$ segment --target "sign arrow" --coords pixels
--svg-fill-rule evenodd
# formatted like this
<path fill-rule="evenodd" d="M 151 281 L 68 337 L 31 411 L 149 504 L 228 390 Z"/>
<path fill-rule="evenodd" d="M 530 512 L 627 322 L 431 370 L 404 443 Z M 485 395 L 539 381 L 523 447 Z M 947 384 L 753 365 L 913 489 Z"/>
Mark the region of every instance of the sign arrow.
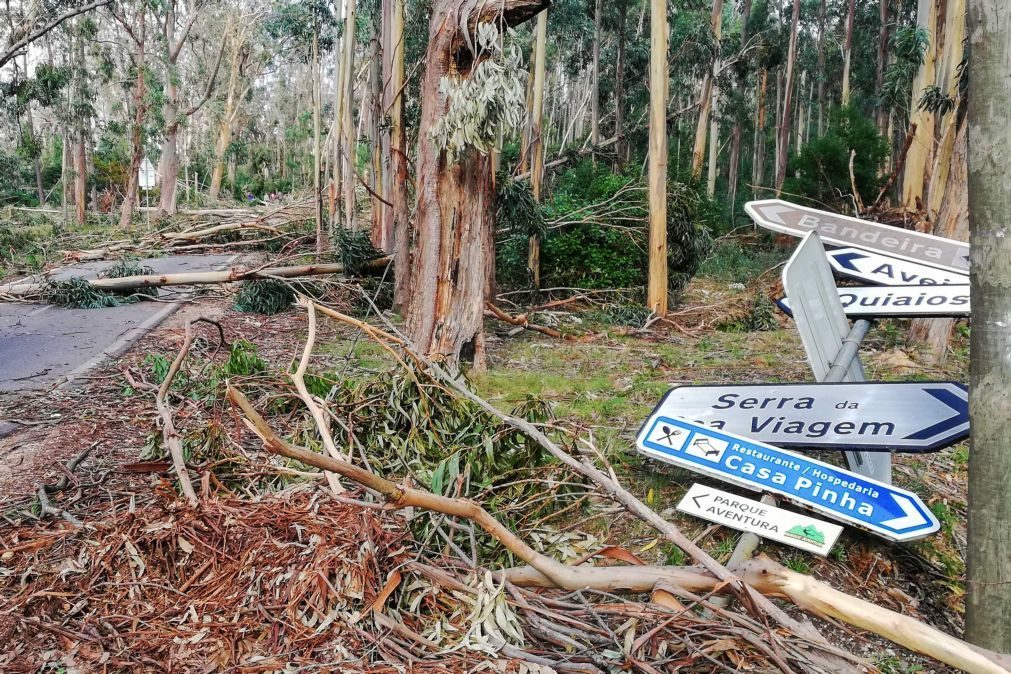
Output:
<path fill-rule="evenodd" d="M 689 419 L 715 429 L 739 434 L 780 447 L 862 451 L 918 453 L 935 451 L 964 439 L 969 433 L 968 392 L 965 386 L 956 382 L 844 382 L 846 383 L 714 385 L 676 387 L 669 391 L 653 411 L 653 416 Z M 667 423 L 662 423 L 656 441 L 671 447 L 683 447 L 687 434 Z M 718 448 L 704 438 L 690 443 L 689 451 L 716 457 Z M 667 439 L 681 433 L 676 443 Z"/>
<path fill-rule="evenodd" d="M 832 253 L 831 256 L 842 268 L 853 271 L 859 272 L 860 270 L 853 262 L 854 260 L 865 259 L 869 256 L 865 254 L 856 252 L 857 251 L 846 251 L 848 252 L 836 253 Z"/>
<path fill-rule="evenodd" d="M 901 509 L 903 514 L 902 516 L 881 522 L 882 526 L 889 527 L 898 531 L 902 531 L 921 526 L 928 521 L 915 506 L 909 498 L 899 494 L 892 494 L 892 497 Z"/>
<path fill-rule="evenodd" d="M 923 502 L 913 493 L 811 458 L 737 435 L 685 420 L 654 414 L 646 422 L 635 439 L 638 450 L 649 457 L 757 491 L 773 492 L 794 503 L 810 508 L 835 519 L 860 527 L 890 540 L 905 541 L 923 537 L 939 531 L 940 523 Z M 684 441 L 671 446 L 657 442 L 663 426 L 676 427 L 686 431 Z M 718 450 L 717 456 L 709 456 L 692 450 L 700 439 Z M 711 510 L 713 506 L 707 505 L 705 511 Z"/>
<path fill-rule="evenodd" d="M 783 219 L 782 214 L 789 213 L 792 209 L 787 205 L 773 204 L 762 208 L 763 215 L 772 221 L 781 225 L 787 225 L 786 221 Z"/>
<path fill-rule="evenodd" d="M 701 494 L 696 496 L 692 496 L 692 499 L 695 503 L 697 508 L 701 509 L 702 505 L 699 501 L 699 499 L 708 498 L 710 494 Z"/>

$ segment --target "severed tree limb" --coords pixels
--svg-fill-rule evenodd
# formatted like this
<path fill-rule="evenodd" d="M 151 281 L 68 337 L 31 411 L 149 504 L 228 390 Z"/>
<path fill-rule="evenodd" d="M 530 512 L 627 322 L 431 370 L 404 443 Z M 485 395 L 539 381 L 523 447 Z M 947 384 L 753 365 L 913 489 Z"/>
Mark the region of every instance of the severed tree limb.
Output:
<path fill-rule="evenodd" d="M 282 232 L 275 227 L 257 222 L 251 222 L 249 223 L 234 223 L 217 225 L 201 230 L 178 232 L 166 232 L 160 235 L 166 239 L 173 240 L 193 241 L 224 232 L 246 230 L 265 231 L 279 236 Z"/>
<path fill-rule="evenodd" d="M 300 295 L 297 299 L 297 303 L 307 309 L 308 315 L 308 333 L 302 355 L 295 372 L 289 375 L 301 399 L 309 409 L 326 450 L 334 459 L 349 460 L 337 448 L 330 433 L 323 410 L 315 402 L 307 389 L 304 378 L 315 342 L 316 336 L 316 312 L 313 304 Z M 345 491 L 336 474 L 332 472 L 326 472 L 326 479 L 334 495 L 340 495 Z"/>
<path fill-rule="evenodd" d="M 484 315 L 494 317 L 506 323 L 517 326 L 555 338 L 572 341 L 576 339 L 570 335 L 566 335 L 555 329 L 539 325 L 529 323 L 526 314 L 520 314 L 516 316 L 511 316 L 499 308 L 490 301 L 486 303 L 487 310 Z"/>
<path fill-rule="evenodd" d="M 175 471 L 179 479 L 181 489 L 191 505 L 197 506 L 198 499 L 187 472 L 181 439 L 174 425 L 171 408 L 167 401 L 167 396 L 173 381 L 188 353 L 192 345 L 194 337 L 192 322 L 206 322 L 217 326 L 223 343 L 223 328 L 218 322 L 211 319 L 201 317 L 192 321 L 186 320 L 183 343 L 156 395 L 156 405 L 162 420 L 163 440 L 169 450 Z"/>
<path fill-rule="evenodd" d="M 515 428 L 537 442 L 563 464 L 594 483 L 633 514 L 652 526 L 701 564 L 711 573 L 734 590 L 745 606 L 757 609 L 756 614 L 765 614 L 792 631 L 818 645 L 825 653 L 813 654 L 822 666 L 838 672 L 859 671 L 848 662 L 850 655 L 830 645 L 813 625 L 795 620 L 770 600 L 751 588 L 695 544 L 674 525 L 666 520 L 621 486 L 614 476 L 606 474 L 588 461 L 579 461 L 562 449 L 535 426 L 524 419 L 506 414 L 473 392 L 459 379 L 450 375 L 439 366 L 412 347 L 405 337 L 393 335 L 372 325 L 365 329 L 362 322 L 329 309 L 328 315 L 361 328 L 374 340 L 391 342 L 400 346 L 418 363 L 422 363 L 436 376 L 456 391 L 492 416 Z"/>

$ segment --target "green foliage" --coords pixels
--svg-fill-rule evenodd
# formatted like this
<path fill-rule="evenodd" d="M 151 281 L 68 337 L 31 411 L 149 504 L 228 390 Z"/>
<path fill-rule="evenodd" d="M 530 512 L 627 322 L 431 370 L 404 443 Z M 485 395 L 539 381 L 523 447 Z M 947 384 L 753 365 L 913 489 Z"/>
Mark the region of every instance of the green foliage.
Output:
<path fill-rule="evenodd" d="M 852 193 L 849 165 L 851 151 L 855 151 L 853 162 L 853 173 L 857 189 L 865 203 L 873 202 L 881 183 L 878 172 L 888 153 L 888 142 L 878 134 L 874 123 L 853 107 L 833 110 L 830 127 L 824 136 L 813 140 L 791 159 L 789 173 L 792 177 L 785 181 L 784 190 L 792 195 L 805 197 L 816 203 L 842 207 L 852 205 L 847 196 Z"/>
<path fill-rule="evenodd" d="M 295 293 L 291 286 L 288 282 L 278 279 L 259 279 L 244 283 L 236 295 L 234 305 L 235 309 L 241 312 L 271 315 L 287 310 L 295 300 Z"/>
<path fill-rule="evenodd" d="M 603 165 L 584 159 L 558 177 L 550 201 L 543 205 L 540 218 L 562 224 L 546 232 L 541 248 L 542 286 L 596 288 L 642 288 L 647 281 L 647 207 L 643 179 L 614 173 Z M 718 209 L 694 188 L 672 181 L 668 186 L 668 255 L 670 292 L 678 295 L 713 248 L 709 230 L 717 221 Z M 529 231 L 521 226 L 533 216 L 534 207 L 519 195 L 520 187 L 505 181 L 500 183 L 496 201 L 499 206 L 500 224 L 506 237 L 497 247 L 497 280 L 503 287 L 524 288 L 529 283 L 526 256 Z"/>
<path fill-rule="evenodd" d="M 335 232 L 334 239 L 335 254 L 344 267 L 346 275 L 351 276 L 356 275 L 361 271 L 365 264 L 382 256 L 381 252 L 372 244 L 369 231 L 362 229 L 353 230 L 341 227 L 337 227 Z"/>
<path fill-rule="evenodd" d="M 754 297 L 749 305 L 748 312 L 740 319 L 719 326 L 720 330 L 727 332 L 754 332 L 775 330 L 779 327 L 775 318 L 776 308 L 766 295 L 759 293 Z"/>
<path fill-rule="evenodd" d="M 245 340 L 240 339 L 231 344 L 228 359 L 221 369 L 221 374 L 226 377 L 235 376 L 250 376 L 264 374 L 267 370 L 267 363 L 259 356 L 256 346 Z"/>
<path fill-rule="evenodd" d="M 153 274 L 154 270 L 150 267 L 141 265 L 139 263 L 125 259 L 121 259 L 104 271 L 101 276 L 105 278 L 121 278 Z M 144 295 L 153 297 L 157 296 L 158 292 L 157 288 L 151 287 L 142 287 L 130 290 L 131 295 Z"/>
<path fill-rule="evenodd" d="M 608 324 L 617 326 L 638 328 L 642 327 L 652 314 L 651 310 L 642 303 L 635 304 L 627 303 L 606 304 L 599 312 L 594 312 L 594 317 Z"/>
<path fill-rule="evenodd" d="M 924 57 L 930 41 L 930 34 L 923 28 L 914 25 L 898 29 L 891 37 L 889 47 L 894 60 L 886 70 L 882 89 L 878 94 L 882 105 L 888 109 L 908 114 L 911 87 L 917 71 L 924 61 Z"/>
<path fill-rule="evenodd" d="M 699 272 L 701 276 L 731 283 L 747 283 L 786 259 L 790 253 L 773 246 L 765 241 L 765 234 L 762 239 L 743 241 L 737 238 L 723 239 L 714 248 L 713 254 L 706 259 Z"/>
<path fill-rule="evenodd" d="M 157 296 L 157 288 L 138 288 L 119 291 L 106 291 L 95 288 L 88 280 L 76 276 L 66 280 L 48 280 L 44 283 L 43 296 L 47 302 L 60 306 L 86 309 L 111 307 L 136 302 L 143 296 Z M 101 275 L 106 278 L 119 278 L 153 273 L 153 269 L 125 260 L 121 260 L 110 267 Z"/>
<path fill-rule="evenodd" d="M 495 212 L 497 232 L 502 233 L 546 236 L 543 210 L 534 199 L 529 180 L 514 180 L 508 172 L 500 171 L 496 178 Z"/>

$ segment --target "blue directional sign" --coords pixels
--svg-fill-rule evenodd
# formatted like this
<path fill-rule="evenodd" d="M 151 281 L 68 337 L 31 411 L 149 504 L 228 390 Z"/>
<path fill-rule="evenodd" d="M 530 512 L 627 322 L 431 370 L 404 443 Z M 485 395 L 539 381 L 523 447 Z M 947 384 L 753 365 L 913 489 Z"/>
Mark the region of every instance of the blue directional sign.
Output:
<path fill-rule="evenodd" d="M 653 414 L 683 418 L 781 447 L 922 453 L 940 449 L 965 438 L 969 432 L 968 391 L 960 382 L 934 382 L 779 383 L 683 386 L 669 390 Z"/>
<path fill-rule="evenodd" d="M 969 279 L 967 275 L 885 255 L 870 251 L 850 247 L 828 251 L 828 259 L 834 271 L 839 274 L 874 284 L 891 286 L 912 285 L 968 285 Z"/>
<path fill-rule="evenodd" d="M 647 456 L 757 491 L 773 492 L 788 500 L 894 541 L 906 541 L 925 537 L 939 530 L 939 522 L 921 500 L 913 493 L 786 450 L 680 419 L 654 414 L 649 418 L 637 437 L 637 449 Z"/>

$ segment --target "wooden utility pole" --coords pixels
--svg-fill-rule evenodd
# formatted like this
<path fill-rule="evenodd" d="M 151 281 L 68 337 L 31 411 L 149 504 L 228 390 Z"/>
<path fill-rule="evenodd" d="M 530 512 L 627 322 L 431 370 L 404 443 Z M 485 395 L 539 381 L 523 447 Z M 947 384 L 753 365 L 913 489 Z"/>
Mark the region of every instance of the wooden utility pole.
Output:
<path fill-rule="evenodd" d="M 1005 236 L 1011 193 L 1011 169 L 1006 162 L 1011 153 L 1011 71 L 1011 5 L 1004 0 L 969 0 L 969 73 L 972 89 L 968 105 L 968 172 L 971 261 L 970 283 L 973 300 L 970 363 L 970 404 L 971 444 L 969 463 L 967 591 L 965 636 L 973 644 L 1002 652 L 1011 651 L 1011 527 L 1011 417 L 1008 413 L 1011 387 L 1011 362 L 1006 355 L 1011 351 L 1011 293 L 1011 237 Z"/>
<path fill-rule="evenodd" d="M 538 14 L 534 52 L 534 71 L 533 94 L 531 114 L 531 135 L 532 151 L 531 187 L 534 199 L 539 203 L 541 199 L 541 189 L 544 171 L 543 114 L 543 106 L 545 78 L 547 11 Z M 532 284 L 535 289 L 540 289 L 540 239 L 536 234 L 529 237 L 528 268 L 531 274 Z"/>
<path fill-rule="evenodd" d="M 666 187 L 667 175 L 667 155 L 666 110 L 668 81 L 667 50 L 668 29 L 665 0 L 650 0 L 650 102 L 648 156 L 649 168 L 648 182 L 649 188 L 649 232 L 648 243 L 649 263 L 647 297 L 647 306 L 658 316 L 665 316 L 667 312 L 668 296 Z"/>

